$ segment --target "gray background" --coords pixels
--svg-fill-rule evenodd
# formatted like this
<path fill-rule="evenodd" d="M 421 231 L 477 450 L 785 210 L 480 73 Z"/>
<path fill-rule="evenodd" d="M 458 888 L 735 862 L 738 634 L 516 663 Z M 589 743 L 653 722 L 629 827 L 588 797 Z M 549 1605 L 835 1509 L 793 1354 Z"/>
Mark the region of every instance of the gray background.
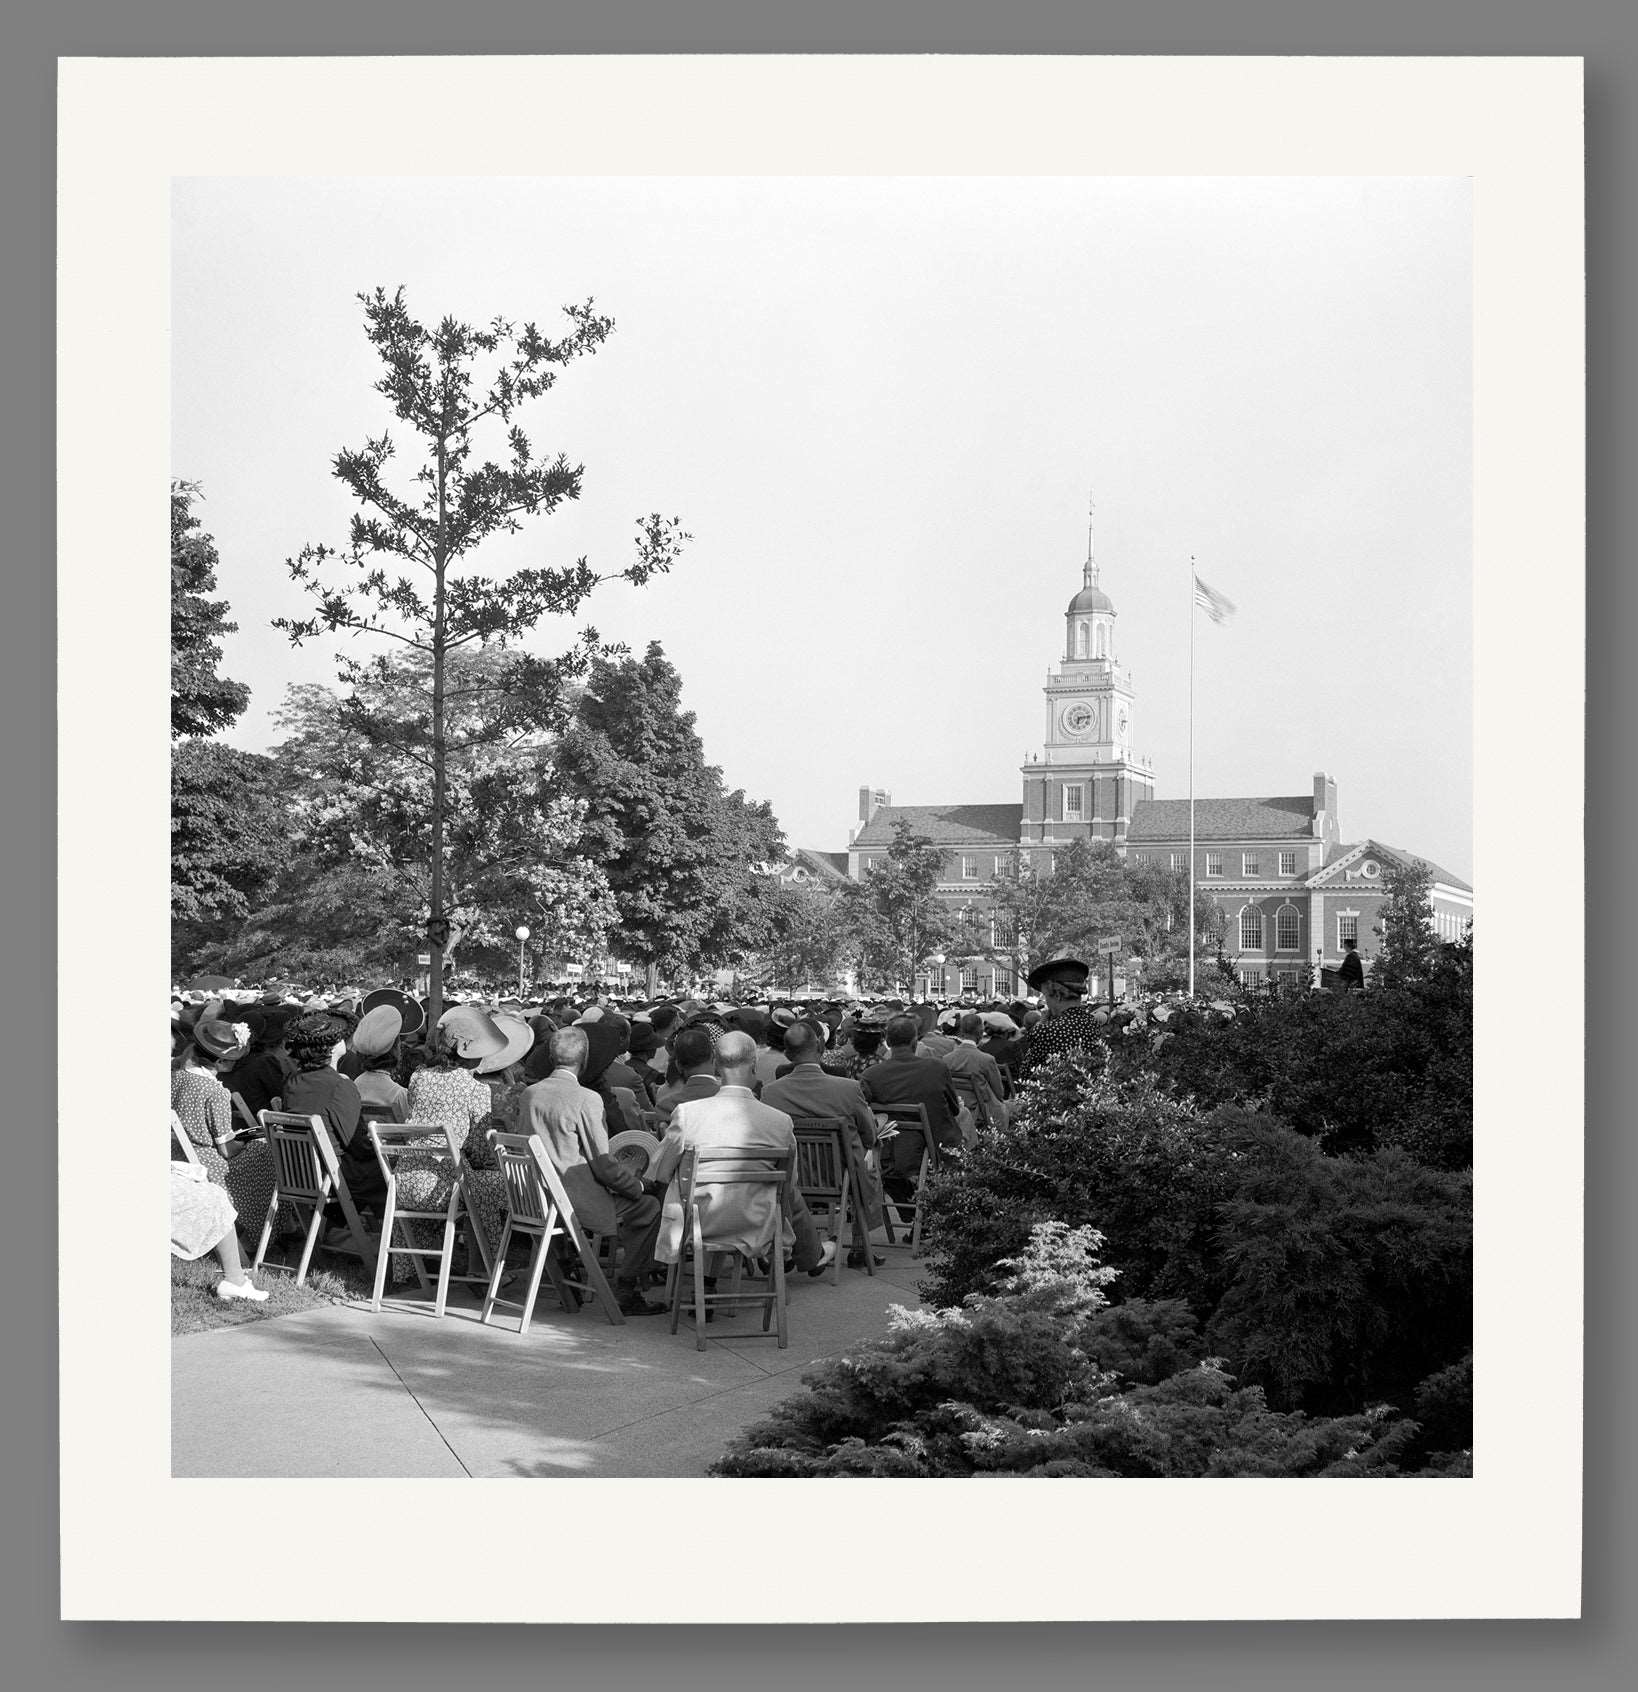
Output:
<path fill-rule="evenodd" d="M 1616 1099 L 1615 1036 L 1631 1037 L 1616 970 L 1635 951 L 1631 729 L 1638 725 L 1626 640 L 1634 631 L 1634 234 L 1638 13 L 1630 1 L 1380 0 L 1367 9 L 1288 0 L 1154 0 L 1089 7 L 1064 0 L 983 5 L 962 0 L 808 0 L 792 5 L 670 0 L 607 0 L 579 7 L 482 0 L 440 7 L 417 0 L 293 0 L 228 16 L 219 0 L 70 0 L 0 27 L 0 156 L 5 238 L 0 244 L 0 476 L 5 510 L 0 726 L 4 739 L 0 864 L 4 864 L 6 1145 L 0 1291 L 0 1624 L 6 1684 L 23 1688 L 435 1686 L 570 1679 L 615 1690 L 654 1681 L 674 1688 L 817 1685 L 846 1675 L 857 1685 L 1329 1688 L 1608 1688 L 1634 1680 L 1634 1459 L 1625 1408 L 1638 1400 L 1632 1339 L 1634 1140 L 1630 1101 Z M 621 51 L 1569 54 L 1586 56 L 1589 229 L 1588 886 L 1596 891 L 1588 970 L 1586 1620 L 1576 1623 L 1078 1625 L 813 1629 L 578 1628 L 64 1624 L 56 1620 L 54 1054 L 58 1040 L 82 1041 L 84 1089 L 67 1104 L 68 1131 L 85 1137 L 124 1130 L 95 1054 L 95 1023 L 126 1008 L 115 999 L 54 1016 L 53 474 L 53 65 L 57 55 Z M 98 1221 L 77 1244 L 61 1296 L 119 1300 L 105 1288 L 137 1241 Z M 1578 991 L 1519 938 L 1501 936 L 1530 977 L 1517 1011 L 1530 1035 L 1554 1039 L 1554 1006 Z M 300 1557 L 299 1536 L 274 1518 L 265 1534 L 234 1532 L 236 1578 Z M 111 957 L 119 957 L 117 861 L 101 899 Z M 199 1559 L 176 1579 L 213 1584 L 225 1573 L 202 1533 Z M 449 1546 L 437 1559 L 452 1579 L 478 1574 L 467 1547 Z M 97 497 L 95 465 L 60 467 L 87 499 Z M 617 1573 L 637 1616 L 650 1574 Z M 536 1578 L 573 1557 L 547 1534 Z M 788 1579 L 812 1580 L 792 1521 Z M 868 1561 L 890 1566 L 900 1541 L 882 1529 Z M 314 1548 L 351 1540 L 325 1524 L 312 1535 Z M 1543 1124 L 1544 1156 L 1568 1125 Z M 335 1578 L 346 1559 L 314 1559 Z"/>

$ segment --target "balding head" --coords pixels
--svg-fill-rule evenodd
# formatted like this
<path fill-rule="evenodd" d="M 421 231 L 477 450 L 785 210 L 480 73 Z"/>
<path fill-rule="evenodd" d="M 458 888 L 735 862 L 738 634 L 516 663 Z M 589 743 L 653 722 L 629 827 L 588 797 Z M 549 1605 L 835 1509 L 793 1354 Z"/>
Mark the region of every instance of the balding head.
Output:
<path fill-rule="evenodd" d="M 582 1027 L 572 1026 L 552 1032 L 549 1042 L 549 1054 L 553 1068 L 571 1068 L 577 1075 L 584 1070 L 589 1048 L 587 1035 Z"/>
<path fill-rule="evenodd" d="M 720 1037 L 716 1052 L 716 1069 L 725 1084 L 745 1085 L 754 1072 L 757 1050 L 754 1040 L 744 1032 L 730 1031 Z"/>
<path fill-rule="evenodd" d="M 966 1012 L 960 1016 L 957 1022 L 957 1034 L 963 1039 L 977 1039 L 983 1028 L 982 1016 L 975 1012 Z"/>
<path fill-rule="evenodd" d="M 817 1062 L 823 1048 L 821 1037 L 813 1026 L 806 1022 L 797 1022 L 786 1029 L 784 1037 L 784 1051 L 787 1058 L 793 1065 Z"/>

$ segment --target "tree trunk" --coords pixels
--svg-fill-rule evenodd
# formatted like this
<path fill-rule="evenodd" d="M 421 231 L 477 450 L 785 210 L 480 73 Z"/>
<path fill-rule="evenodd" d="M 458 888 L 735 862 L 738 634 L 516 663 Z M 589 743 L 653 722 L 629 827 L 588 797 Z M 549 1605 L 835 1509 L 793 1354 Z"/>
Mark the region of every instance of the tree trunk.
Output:
<path fill-rule="evenodd" d="M 440 437 L 438 448 L 438 482 L 439 524 L 435 560 L 432 729 L 433 776 L 430 895 L 431 921 L 436 924 L 443 916 L 444 882 L 443 852 L 446 791 L 445 664 L 446 606 L 445 602 L 447 470 L 444 439 Z M 427 1014 L 427 1029 L 436 1027 L 442 1012 L 443 946 L 435 933 L 430 938 L 431 968 Z"/>

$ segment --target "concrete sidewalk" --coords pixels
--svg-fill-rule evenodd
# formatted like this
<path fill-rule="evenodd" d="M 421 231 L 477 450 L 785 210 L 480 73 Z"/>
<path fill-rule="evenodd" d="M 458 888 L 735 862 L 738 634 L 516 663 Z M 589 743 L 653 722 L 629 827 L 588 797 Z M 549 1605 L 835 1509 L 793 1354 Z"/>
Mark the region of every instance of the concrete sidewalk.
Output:
<path fill-rule="evenodd" d="M 731 1435 L 798 1389 L 806 1366 L 886 1331 L 889 1305 L 919 1306 L 915 1288 L 925 1269 L 901 1250 L 888 1249 L 888 1265 L 873 1277 L 843 1268 L 839 1286 L 797 1275 L 789 1278 L 789 1347 L 761 1335 L 761 1313 L 751 1309 L 711 1323 L 708 1350 L 698 1352 L 687 1318 L 674 1336 L 665 1317 L 634 1318 L 612 1327 L 592 1302 L 571 1316 L 543 1284 L 530 1332 L 519 1337 L 517 1313 L 500 1306 L 489 1328 L 480 1324 L 472 1289 L 453 1289 L 442 1321 L 416 1296 L 387 1300 L 378 1315 L 359 1302 L 175 1338 L 172 1361 L 172 1473 L 177 1477 L 681 1477 L 703 1475 Z"/>

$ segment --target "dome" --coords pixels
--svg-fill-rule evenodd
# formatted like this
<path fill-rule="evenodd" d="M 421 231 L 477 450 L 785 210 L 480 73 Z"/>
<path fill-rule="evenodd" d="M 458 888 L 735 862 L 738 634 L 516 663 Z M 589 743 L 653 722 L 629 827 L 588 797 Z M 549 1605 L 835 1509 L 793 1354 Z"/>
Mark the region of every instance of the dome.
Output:
<path fill-rule="evenodd" d="M 1066 614 L 1071 616 L 1085 612 L 1104 612 L 1113 613 L 1114 609 L 1111 599 L 1097 587 L 1088 585 L 1076 594 L 1070 603 Z"/>

